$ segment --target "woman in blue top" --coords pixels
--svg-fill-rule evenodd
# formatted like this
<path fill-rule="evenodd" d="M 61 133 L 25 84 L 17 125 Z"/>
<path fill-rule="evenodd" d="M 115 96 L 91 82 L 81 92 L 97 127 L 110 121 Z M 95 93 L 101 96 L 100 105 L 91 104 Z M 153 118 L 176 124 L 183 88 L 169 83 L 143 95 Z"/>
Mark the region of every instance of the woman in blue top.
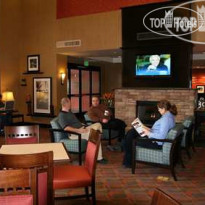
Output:
<path fill-rule="evenodd" d="M 161 100 L 157 105 L 159 113 L 162 115 L 160 119 L 156 121 L 152 127 L 153 128 L 149 128 L 145 126 L 143 126 L 143 130 L 145 134 L 148 138 L 163 139 L 165 139 L 170 129 L 174 127 L 175 125 L 175 115 L 177 115 L 177 109 L 175 105 L 171 105 L 170 101 L 165 100 Z M 137 138 L 137 146 L 154 149 L 161 149 L 162 147 L 162 142 L 153 142 L 144 140 L 140 140 L 140 136 L 133 127 L 131 130 L 129 130 L 126 136 L 124 146 L 125 156 L 124 154 L 123 164 L 126 167 L 131 167 L 132 157 L 132 142 L 134 138 Z"/>

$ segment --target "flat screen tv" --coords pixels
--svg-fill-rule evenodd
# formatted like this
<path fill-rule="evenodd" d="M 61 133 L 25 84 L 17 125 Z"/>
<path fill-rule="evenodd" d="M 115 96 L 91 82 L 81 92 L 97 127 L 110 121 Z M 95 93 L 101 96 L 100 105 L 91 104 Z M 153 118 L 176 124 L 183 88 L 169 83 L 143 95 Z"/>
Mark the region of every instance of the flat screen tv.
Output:
<path fill-rule="evenodd" d="M 160 77 L 170 77 L 171 75 L 171 54 L 154 54 L 150 55 L 137 55 L 136 58 L 136 72 L 135 72 L 137 77 L 149 77 L 153 76 Z"/>

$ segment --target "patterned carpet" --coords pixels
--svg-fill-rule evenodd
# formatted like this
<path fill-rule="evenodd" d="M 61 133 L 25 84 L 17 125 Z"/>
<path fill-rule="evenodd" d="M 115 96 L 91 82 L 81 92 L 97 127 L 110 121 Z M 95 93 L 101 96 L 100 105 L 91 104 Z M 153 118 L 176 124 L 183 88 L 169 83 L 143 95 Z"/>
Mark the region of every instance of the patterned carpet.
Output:
<path fill-rule="evenodd" d="M 192 154 L 192 159 L 189 160 L 183 152 L 183 156 L 186 168 L 184 169 L 179 165 L 177 165 L 176 170 L 178 181 L 176 182 L 171 178 L 170 170 L 143 164 L 137 164 L 136 172 L 133 176 L 130 169 L 124 168 L 121 164 L 123 153 L 119 151 L 112 152 L 105 149 L 104 145 L 104 154 L 110 162 L 106 165 L 98 164 L 97 169 L 96 185 L 97 199 L 97 204 L 101 205 L 108 204 L 136 204 L 141 205 L 150 204 L 153 192 L 156 187 L 161 189 L 182 203 L 186 205 L 192 204 L 197 205 L 205 205 L 205 199 L 205 148 L 197 148 L 197 152 Z M 65 201 L 57 200 L 55 204 L 59 205 L 64 204 L 78 204 L 85 205 L 91 203 L 83 199 L 78 200 L 74 199 L 74 200 Z M 67 193 L 76 193 L 76 191 L 70 190 L 64 190 L 55 194 L 59 195 Z M 83 189 L 79 191 L 82 193 Z"/>

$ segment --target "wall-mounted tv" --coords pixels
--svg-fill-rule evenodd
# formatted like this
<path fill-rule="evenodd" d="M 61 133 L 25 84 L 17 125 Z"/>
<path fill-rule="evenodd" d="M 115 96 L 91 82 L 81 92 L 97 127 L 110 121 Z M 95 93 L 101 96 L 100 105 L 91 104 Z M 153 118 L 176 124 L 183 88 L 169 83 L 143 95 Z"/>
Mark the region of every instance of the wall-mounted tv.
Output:
<path fill-rule="evenodd" d="M 136 58 L 136 76 L 139 77 L 153 76 L 160 77 L 170 77 L 171 75 L 171 54 L 156 54 L 148 55 L 144 54 L 146 55 L 137 55 Z"/>

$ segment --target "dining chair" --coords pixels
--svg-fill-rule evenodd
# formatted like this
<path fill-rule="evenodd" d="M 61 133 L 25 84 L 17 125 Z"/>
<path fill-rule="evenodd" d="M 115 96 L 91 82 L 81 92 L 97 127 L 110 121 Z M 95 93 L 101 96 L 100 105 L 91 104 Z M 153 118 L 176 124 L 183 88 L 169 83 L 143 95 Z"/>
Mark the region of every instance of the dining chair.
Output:
<path fill-rule="evenodd" d="M 38 199 L 38 205 L 47 205 L 47 204 L 51 205 L 54 203 L 53 196 L 53 151 L 49 151 L 49 152 L 38 153 L 32 154 L 20 154 L 16 155 L 4 154 L 0 154 L 0 169 L 10 169 L 10 168 L 14 169 L 18 169 L 22 168 L 25 169 L 30 168 L 34 168 L 34 166 L 37 170 L 37 183 L 38 193 L 37 191 Z"/>
<path fill-rule="evenodd" d="M 6 126 L 4 127 L 5 137 L 5 144 L 26 144 L 39 143 L 39 125 L 26 125 L 22 126 Z"/>
<path fill-rule="evenodd" d="M 181 205 L 181 203 L 180 203 L 172 197 L 158 188 L 156 189 L 155 190 L 152 198 L 151 205 Z"/>
<path fill-rule="evenodd" d="M 34 168 L 30 169 L 25 169 L 5 170 L 0 170 L 0 191 L 1 189 L 0 196 L 0 204 L 7 205 L 17 205 L 15 204 L 22 205 L 37 205 L 36 194 L 37 183 L 36 178 L 36 170 L 37 169 Z"/>
<path fill-rule="evenodd" d="M 73 188 L 85 188 L 85 194 L 81 195 L 69 196 L 65 196 L 71 198 L 82 197 L 86 197 L 88 200 L 90 196 L 91 197 L 92 197 L 93 204 L 96 204 L 95 183 L 95 178 L 96 164 L 98 152 L 100 141 L 101 136 L 99 131 L 98 131 L 91 129 L 86 152 L 84 164 L 82 166 L 76 165 L 62 165 L 54 166 L 54 175 L 53 182 L 54 190 Z M 65 197 L 63 197 L 58 197 L 58 199 L 61 199 Z M 89 190 L 89 189 L 91 186 L 91 194 Z"/>

